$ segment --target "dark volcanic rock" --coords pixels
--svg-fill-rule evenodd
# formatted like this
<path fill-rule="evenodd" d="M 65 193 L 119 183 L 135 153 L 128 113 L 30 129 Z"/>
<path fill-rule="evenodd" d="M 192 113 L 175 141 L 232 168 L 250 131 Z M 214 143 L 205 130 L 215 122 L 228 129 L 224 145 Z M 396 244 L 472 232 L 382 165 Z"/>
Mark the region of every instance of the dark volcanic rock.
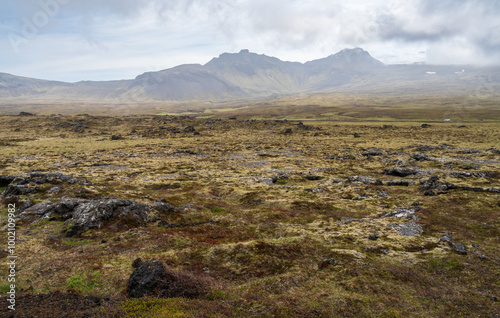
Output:
<path fill-rule="evenodd" d="M 316 175 L 315 175 L 309 175 L 305 176 L 306 179 L 312 181 L 320 180 L 324 177 Z"/>
<path fill-rule="evenodd" d="M 210 291 L 214 283 L 212 279 L 205 276 L 173 270 L 165 266 L 159 261 L 151 261 L 143 262 L 139 259 L 133 262 L 137 267 L 129 278 L 128 289 L 128 295 L 132 298 L 137 298 L 149 295 L 153 295 L 157 297 L 167 297 L 165 298 L 178 297 L 195 298 L 203 295 Z"/>
<path fill-rule="evenodd" d="M 388 217 L 399 217 L 397 218 L 404 217 L 408 217 L 415 214 L 416 213 L 416 209 L 411 207 L 405 207 L 387 213 L 383 216 Z"/>
<path fill-rule="evenodd" d="M 164 199 L 162 199 L 155 201 L 151 206 L 152 208 L 161 213 L 167 214 L 170 213 L 174 213 L 179 211 L 177 208 L 170 204 Z"/>
<path fill-rule="evenodd" d="M 9 185 L 4 191 L 1 196 L 2 199 L 12 196 L 25 195 L 33 193 L 38 192 L 40 188 L 38 186 L 32 187 L 30 187 L 26 185 Z"/>
<path fill-rule="evenodd" d="M 369 151 L 362 152 L 362 155 L 367 156 L 380 156 L 384 154 L 383 150 L 381 149 L 376 148 L 372 148 L 372 149 L 367 150 Z"/>
<path fill-rule="evenodd" d="M 429 156 L 425 153 L 421 152 L 417 153 L 415 153 L 410 157 L 413 159 L 417 161 L 425 161 L 430 160 Z"/>
<path fill-rule="evenodd" d="M 15 176 L 8 176 L 0 175 L 0 187 L 6 187 L 17 177 Z"/>
<path fill-rule="evenodd" d="M 21 219 L 26 220 L 31 220 L 38 217 L 41 221 L 42 220 L 46 218 L 49 218 L 52 212 L 54 211 L 55 207 L 54 203 L 50 201 L 44 201 L 46 202 L 39 203 L 32 206 L 26 209 L 21 213 L 17 216 Z"/>
<path fill-rule="evenodd" d="M 425 192 L 423 193 L 426 195 L 433 195 L 437 193 L 443 193 L 451 189 L 455 189 L 458 187 L 457 186 L 448 182 L 441 182 L 439 181 L 440 177 L 436 175 L 432 175 L 428 180 L 422 181 L 421 182 L 421 190 Z"/>
<path fill-rule="evenodd" d="M 314 128 L 314 126 L 309 125 L 305 125 L 301 122 L 300 121 L 297 125 L 297 129 L 302 130 L 313 130 Z"/>
<path fill-rule="evenodd" d="M 349 176 L 348 179 L 349 181 L 354 182 L 361 182 L 365 184 L 371 184 L 382 185 L 382 181 L 373 177 L 367 176 Z"/>
<path fill-rule="evenodd" d="M 128 288 L 128 296 L 132 298 L 137 298 L 152 294 L 155 290 L 160 284 L 163 278 L 164 274 L 164 269 L 163 264 L 159 261 L 149 261 L 147 262 L 142 262 L 139 267 L 135 269 L 129 279 Z"/>
<path fill-rule="evenodd" d="M 377 197 L 383 199 L 387 199 L 389 196 L 388 192 L 384 190 L 381 191 L 377 193 Z"/>
<path fill-rule="evenodd" d="M 467 250 L 465 246 L 462 244 L 453 244 L 453 248 L 454 252 L 458 253 L 459 254 L 465 255 L 467 254 Z"/>
<path fill-rule="evenodd" d="M 419 169 L 415 167 L 392 167 L 384 169 L 383 174 L 388 175 L 403 177 L 404 177 L 417 174 L 419 171 Z"/>
<path fill-rule="evenodd" d="M 386 182 L 387 187 L 388 186 L 408 186 L 413 183 L 413 182 L 406 180 L 390 180 Z"/>
<path fill-rule="evenodd" d="M 276 176 L 272 176 L 274 177 L 269 177 L 260 179 L 259 182 L 259 183 L 263 183 L 269 185 L 274 185 L 275 183 L 278 179 Z"/>
<path fill-rule="evenodd" d="M 4 176 L 0 181 L 3 180 L 4 184 L 9 181 L 8 186 L 2 194 L 0 198 L 4 199 L 10 196 L 25 195 L 38 192 L 40 189 L 39 185 L 47 183 L 59 183 L 63 182 L 73 184 L 78 183 L 82 183 L 91 184 L 85 179 L 80 179 L 60 173 L 49 173 L 34 172 L 27 174 L 23 174 L 15 176 Z"/>
<path fill-rule="evenodd" d="M 192 126 L 188 126 L 182 130 L 186 133 L 194 132 L 197 130 Z"/>
<path fill-rule="evenodd" d="M 37 222 L 48 218 L 65 221 L 69 228 L 65 235 L 69 237 L 80 234 L 92 228 L 100 228 L 108 223 L 117 224 L 121 224 L 123 228 L 142 226 L 159 218 L 158 213 L 162 214 L 178 212 L 178 209 L 163 200 L 159 200 L 151 205 L 145 204 L 130 200 L 111 198 L 103 198 L 88 200 L 84 199 L 64 198 L 55 203 L 48 201 L 37 204 L 30 207 L 18 214 L 19 219 L 31 222 Z"/>
<path fill-rule="evenodd" d="M 131 200 L 108 198 L 89 200 L 87 203 L 81 204 L 76 207 L 74 211 L 70 222 L 71 226 L 65 235 L 69 237 L 80 234 L 92 228 L 101 228 L 108 219 L 127 217 L 129 222 L 136 226 L 140 226 L 145 225 L 145 223 L 153 221 L 155 218 L 153 217 L 151 207 L 145 204 L 136 202 Z"/>

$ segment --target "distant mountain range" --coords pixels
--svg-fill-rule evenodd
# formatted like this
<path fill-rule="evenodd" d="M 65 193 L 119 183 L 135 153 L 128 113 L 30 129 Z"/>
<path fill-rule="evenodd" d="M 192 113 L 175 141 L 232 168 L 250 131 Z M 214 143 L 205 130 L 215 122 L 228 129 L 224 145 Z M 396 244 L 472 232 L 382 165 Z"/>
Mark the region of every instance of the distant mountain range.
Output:
<path fill-rule="evenodd" d="M 124 103 L 146 101 L 189 101 L 193 100 L 222 101 L 302 93 L 333 92 L 356 93 L 420 93 L 420 94 L 477 92 L 486 81 L 500 82 L 500 67 L 445 66 L 417 64 L 407 65 L 386 65 L 375 59 L 367 52 L 360 48 L 343 50 L 325 58 L 303 63 L 282 61 L 278 58 L 252 53 L 247 50 L 242 50 L 236 54 L 224 53 L 204 65 L 196 64 L 181 65 L 161 71 L 144 73 L 131 80 L 109 81 L 86 81 L 70 83 L 33 79 L 0 73 L 0 101 L 20 100 L 35 101 L 120 101 Z"/>

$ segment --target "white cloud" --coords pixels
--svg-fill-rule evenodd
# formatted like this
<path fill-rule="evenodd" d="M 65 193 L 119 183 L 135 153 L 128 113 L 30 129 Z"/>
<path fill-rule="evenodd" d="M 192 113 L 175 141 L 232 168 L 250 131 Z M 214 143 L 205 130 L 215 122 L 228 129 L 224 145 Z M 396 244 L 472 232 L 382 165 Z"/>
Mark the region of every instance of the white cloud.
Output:
<path fill-rule="evenodd" d="M 287 60 L 303 62 L 332 54 L 346 47 L 361 46 L 386 63 L 419 62 L 425 59 L 432 63 L 500 63 L 500 2 L 484 0 L 427 0 L 409 1 L 397 0 L 347 1 L 332 0 L 211 0 L 65 0 L 68 4 L 60 4 L 57 11 L 28 38 L 23 38 L 22 29 L 27 19 L 30 23 L 38 12 L 46 12 L 39 3 L 53 3 L 60 0 L 5 0 L 0 3 L 0 47 L 2 54 L 0 61 L 0 71 L 34 77 L 66 80 L 132 78 L 154 65 L 165 68 L 184 63 L 204 63 L 223 52 L 233 52 L 243 48 Z M 14 50 L 7 37 L 14 34 L 25 40 Z"/>

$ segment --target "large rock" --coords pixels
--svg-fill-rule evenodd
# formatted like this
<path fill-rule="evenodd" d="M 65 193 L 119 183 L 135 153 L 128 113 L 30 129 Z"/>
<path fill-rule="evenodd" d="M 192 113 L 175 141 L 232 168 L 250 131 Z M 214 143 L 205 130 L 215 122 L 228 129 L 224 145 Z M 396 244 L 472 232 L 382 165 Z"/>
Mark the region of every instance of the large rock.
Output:
<path fill-rule="evenodd" d="M 0 187 L 6 187 L 17 177 L 13 176 L 10 176 L 0 175 Z"/>
<path fill-rule="evenodd" d="M 71 220 L 69 220 L 70 227 L 66 234 L 69 237 L 80 234 L 92 228 L 101 228 L 109 220 L 119 218 L 128 218 L 127 222 L 137 226 L 141 226 L 156 219 L 151 207 L 145 204 L 130 200 L 109 198 L 92 199 L 86 203 L 78 205 L 74 210 Z"/>
<path fill-rule="evenodd" d="M 405 207 L 387 213 L 383 216 L 388 217 L 399 217 L 397 218 L 405 217 L 409 217 L 415 214 L 416 213 L 416 209 L 411 207 Z"/>
<path fill-rule="evenodd" d="M 419 168 L 413 167 L 392 167 L 384 169 L 383 174 L 388 175 L 403 177 L 408 177 L 406 176 L 414 175 L 420 172 Z"/>
<path fill-rule="evenodd" d="M 449 190 L 451 189 L 455 189 L 458 187 L 457 186 L 448 182 L 443 182 L 439 181 L 440 177 L 436 175 L 432 175 L 428 180 L 422 181 L 421 182 L 421 190 L 427 195 L 431 195 L 436 193 L 444 193 Z"/>
<path fill-rule="evenodd" d="M 417 161 L 426 161 L 430 160 L 429 156 L 425 153 L 421 152 L 417 153 L 412 154 L 411 158 Z"/>
<path fill-rule="evenodd" d="M 150 205 L 131 200 L 111 198 L 102 198 L 89 200 L 72 198 L 64 198 L 56 203 L 46 201 L 32 206 L 19 213 L 18 218 L 31 222 L 37 222 L 50 218 L 67 222 L 68 228 L 66 235 L 69 237 L 80 234 L 92 228 L 101 228 L 108 223 L 119 223 L 128 227 L 144 226 L 147 223 L 155 221 L 159 219 L 158 213 L 163 214 L 179 211 L 178 209 L 163 200 L 159 200 Z"/>
<path fill-rule="evenodd" d="M 134 270 L 132 274 L 129 279 L 128 288 L 128 296 L 132 298 L 137 298 L 152 294 L 155 291 L 162 281 L 165 271 L 163 265 L 160 261 L 150 261 L 146 262 L 142 262 L 140 266 Z"/>

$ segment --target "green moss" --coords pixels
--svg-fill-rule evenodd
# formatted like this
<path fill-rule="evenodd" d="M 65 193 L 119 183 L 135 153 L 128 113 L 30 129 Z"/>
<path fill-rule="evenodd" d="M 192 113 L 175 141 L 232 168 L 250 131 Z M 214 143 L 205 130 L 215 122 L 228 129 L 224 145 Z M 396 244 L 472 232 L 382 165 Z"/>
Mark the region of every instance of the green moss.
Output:
<path fill-rule="evenodd" d="M 102 285 L 102 274 L 98 271 L 94 271 L 91 275 L 83 274 L 75 274 L 70 277 L 66 280 L 66 286 L 71 289 L 73 289 L 79 292 L 86 293 L 91 293 L 95 289 Z"/>

